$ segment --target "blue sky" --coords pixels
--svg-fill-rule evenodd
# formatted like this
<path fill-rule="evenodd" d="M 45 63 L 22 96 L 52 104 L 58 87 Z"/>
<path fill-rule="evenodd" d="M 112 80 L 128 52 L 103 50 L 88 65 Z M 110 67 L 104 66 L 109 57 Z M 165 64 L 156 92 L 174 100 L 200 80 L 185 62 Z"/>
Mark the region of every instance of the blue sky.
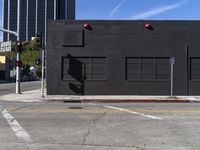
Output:
<path fill-rule="evenodd" d="M 116 20 L 120 19 L 127 20 L 147 19 L 162 20 L 200 20 L 200 13 L 198 12 L 200 7 L 200 0 L 77 0 L 77 19 L 112 19 Z"/>
<path fill-rule="evenodd" d="M 200 14 L 199 10 L 200 6 L 200 0 L 76 0 L 76 6 L 77 10 L 76 14 L 76 18 L 80 20 L 98 19 L 102 20 L 106 19 L 111 20 L 109 19 L 116 20 L 132 20 L 145 19 L 150 20 L 148 19 L 159 20 L 200 20 Z M 2 7 L 0 9 L 0 24 L 3 24 L 2 23 Z M 0 6 L 2 6 L 2 1 L 3 0 L 0 0 Z M 2 35 L 1 34 L 0 37 L 0 41 L 2 37 Z"/>

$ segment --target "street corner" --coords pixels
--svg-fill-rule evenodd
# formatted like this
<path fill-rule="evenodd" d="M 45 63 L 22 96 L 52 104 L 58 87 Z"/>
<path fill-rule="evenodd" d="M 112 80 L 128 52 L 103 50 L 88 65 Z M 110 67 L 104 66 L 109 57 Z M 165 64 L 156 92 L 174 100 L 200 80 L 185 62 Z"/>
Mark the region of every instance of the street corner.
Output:
<path fill-rule="evenodd" d="M 42 97 L 41 99 L 40 95 L 36 95 L 29 93 L 23 93 L 19 94 L 9 94 L 0 96 L 0 100 L 3 101 L 18 102 L 43 102 Z"/>

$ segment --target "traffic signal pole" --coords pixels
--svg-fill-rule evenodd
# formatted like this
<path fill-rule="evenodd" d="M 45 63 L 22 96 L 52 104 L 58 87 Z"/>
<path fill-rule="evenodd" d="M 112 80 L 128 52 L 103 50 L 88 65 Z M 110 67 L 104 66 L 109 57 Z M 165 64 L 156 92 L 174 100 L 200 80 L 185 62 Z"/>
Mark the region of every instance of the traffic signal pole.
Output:
<path fill-rule="evenodd" d="M 47 40 L 46 42 L 47 32 L 47 0 L 45 0 L 45 32 L 44 37 L 43 39 L 42 37 L 42 41 L 44 38 L 44 42 L 43 40 L 42 43 L 42 73 L 41 88 L 41 97 L 44 98 L 44 94 L 45 84 L 45 78 L 44 80 L 45 76 L 45 65 L 44 67 L 45 63 L 45 54 L 46 46 Z M 42 36 L 43 37 L 43 34 Z"/>
<path fill-rule="evenodd" d="M 16 53 L 16 63 L 17 61 L 16 66 L 16 94 L 21 94 L 20 85 L 20 62 L 19 64 L 20 60 L 20 53 L 18 50 Z M 17 6 L 17 34 L 18 32 L 17 37 L 17 41 L 19 41 L 19 36 L 20 22 L 20 0 L 16 0 L 18 1 Z"/>
<path fill-rule="evenodd" d="M 20 53 L 18 50 L 16 53 L 16 94 L 20 94 L 21 93 L 20 88 Z M 20 21 L 20 0 L 17 0 L 17 31 L 13 31 L 5 29 L 0 29 L 0 31 L 15 35 L 17 37 L 17 41 L 19 41 L 19 37 Z"/>
<path fill-rule="evenodd" d="M 44 82 L 44 78 L 45 70 L 44 72 L 45 57 L 45 43 L 43 34 L 41 31 L 41 33 L 36 35 L 36 38 L 37 46 L 40 50 L 41 54 L 41 62 L 42 60 L 41 67 L 42 74 L 41 77 L 41 97 L 44 98 L 44 86 L 45 88 Z M 38 64 L 39 66 L 39 63 Z"/>
<path fill-rule="evenodd" d="M 44 61 L 45 52 L 43 47 L 42 49 L 42 74 L 41 87 L 41 97 L 44 98 L 44 63 L 45 59 Z"/>
<path fill-rule="evenodd" d="M 20 54 L 17 50 L 16 55 L 16 94 L 20 94 L 20 75 L 19 77 L 20 73 Z M 0 31 L 15 35 L 17 38 L 18 41 L 19 39 L 19 32 L 17 31 L 18 32 L 8 30 L 6 29 L 0 29 Z"/>

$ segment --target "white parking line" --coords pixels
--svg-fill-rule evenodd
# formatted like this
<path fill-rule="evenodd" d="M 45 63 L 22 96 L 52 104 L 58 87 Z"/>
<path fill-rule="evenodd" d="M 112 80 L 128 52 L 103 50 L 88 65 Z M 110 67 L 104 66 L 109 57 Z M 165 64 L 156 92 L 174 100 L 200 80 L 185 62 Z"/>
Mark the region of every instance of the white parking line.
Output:
<path fill-rule="evenodd" d="M 117 107 L 109 106 L 103 106 L 107 108 L 108 108 L 122 111 L 130 113 L 135 115 L 139 115 L 140 116 L 149 118 L 158 120 L 162 120 L 162 118 L 150 115 L 146 115 L 142 113 L 136 112 L 126 109 Z"/>
<path fill-rule="evenodd" d="M 21 140 L 26 143 L 29 144 L 31 144 L 33 142 L 29 135 L 22 127 L 13 116 L 9 113 L 8 112 L 5 108 L 2 112 L 2 114 L 7 121 L 10 126 L 15 134 L 19 140 Z"/>
<path fill-rule="evenodd" d="M 95 106 L 99 104 L 93 103 L 88 103 L 88 104 L 92 105 L 96 105 Z"/>

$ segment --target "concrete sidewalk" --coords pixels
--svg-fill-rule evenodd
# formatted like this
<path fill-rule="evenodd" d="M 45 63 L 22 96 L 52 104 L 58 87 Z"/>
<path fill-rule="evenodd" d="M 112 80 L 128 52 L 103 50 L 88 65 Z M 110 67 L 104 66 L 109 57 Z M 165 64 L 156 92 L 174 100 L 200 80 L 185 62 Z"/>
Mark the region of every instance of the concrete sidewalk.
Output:
<path fill-rule="evenodd" d="M 183 103 L 196 102 L 200 102 L 200 96 L 178 96 L 174 97 L 166 96 L 129 96 L 123 95 L 125 96 L 115 96 L 117 95 L 109 96 L 97 96 L 99 95 L 93 96 L 85 96 L 65 95 L 46 95 L 46 93 L 44 98 L 41 97 L 41 90 L 39 89 L 36 90 L 34 90 L 23 92 L 24 93 L 18 95 L 16 94 L 12 94 L 4 95 L 0 96 L 0 100 L 2 101 L 6 101 L 25 102 L 92 102 L 111 103 L 128 103 L 128 102 L 132 103 L 137 102 L 146 103 L 150 102 L 167 103 Z"/>

